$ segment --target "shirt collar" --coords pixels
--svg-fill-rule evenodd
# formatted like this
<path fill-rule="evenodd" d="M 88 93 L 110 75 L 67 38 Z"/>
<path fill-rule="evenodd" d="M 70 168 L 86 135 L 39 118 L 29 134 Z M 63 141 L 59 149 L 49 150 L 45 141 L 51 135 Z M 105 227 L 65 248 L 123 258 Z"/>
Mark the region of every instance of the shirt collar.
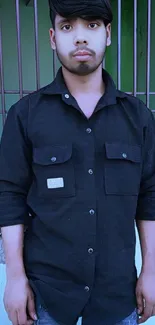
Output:
<path fill-rule="evenodd" d="M 57 73 L 56 77 L 52 83 L 43 88 L 44 89 L 40 92 L 43 94 L 51 95 L 55 95 L 60 94 L 60 95 L 64 94 L 69 93 L 68 89 L 65 83 L 62 72 L 62 68 L 60 68 Z"/>
<path fill-rule="evenodd" d="M 114 82 L 110 75 L 109 76 L 108 72 L 103 69 L 102 76 L 103 74 L 103 78 L 105 85 L 105 93 L 101 99 L 99 104 L 103 104 L 101 103 L 104 99 L 104 104 L 113 104 L 116 102 L 116 98 L 125 98 L 127 95 L 125 93 L 118 90 L 117 90 Z M 57 73 L 56 77 L 53 82 L 48 85 L 41 90 L 41 94 L 52 95 L 56 95 L 58 94 L 62 95 L 70 93 L 66 85 L 63 77 L 62 68 L 60 68 Z"/>

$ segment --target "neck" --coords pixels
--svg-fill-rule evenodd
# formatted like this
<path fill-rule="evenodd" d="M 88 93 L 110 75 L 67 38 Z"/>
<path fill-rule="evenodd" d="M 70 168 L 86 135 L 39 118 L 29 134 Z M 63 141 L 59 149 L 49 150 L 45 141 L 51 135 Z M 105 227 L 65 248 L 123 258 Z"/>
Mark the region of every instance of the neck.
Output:
<path fill-rule="evenodd" d="M 90 74 L 86 76 L 79 76 L 70 72 L 66 69 L 63 67 L 62 66 L 62 71 L 65 82 L 67 86 L 67 87 L 72 95 L 81 94 L 99 93 L 99 94 L 103 95 L 105 91 L 105 87 L 102 76 L 102 66 L 100 66 L 97 70 Z"/>

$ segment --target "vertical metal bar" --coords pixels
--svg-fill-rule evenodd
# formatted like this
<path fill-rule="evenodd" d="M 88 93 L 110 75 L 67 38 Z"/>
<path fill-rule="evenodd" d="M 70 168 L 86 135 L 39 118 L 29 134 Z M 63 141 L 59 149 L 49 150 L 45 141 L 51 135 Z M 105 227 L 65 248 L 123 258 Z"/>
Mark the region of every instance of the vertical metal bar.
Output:
<path fill-rule="evenodd" d="M 103 63 L 103 69 L 105 69 L 106 59 L 104 56 Z"/>
<path fill-rule="evenodd" d="M 20 98 L 24 97 L 23 96 L 23 84 L 22 67 L 22 62 L 21 45 L 21 39 L 20 30 L 21 32 L 20 25 L 20 15 L 19 4 L 19 0 L 15 0 L 16 4 L 16 21 L 17 35 L 17 39 L 18 55 L 18 70 L 19 80 L 19 84 Z"/>
<path fill-rule="evenodd" d="M 137 92 L 137 0 L 134 0 L 134 72 L 133 89 L 133 94 L 136 98 Z"/>
<path fill-rule="evenodd" d="M 36 75 L 37 91 L 40 87 L 40 72 L 39 55 L 39 40 L 38 23 L 38 1 L 36 0 L 34 0 L 34 20 L 35 36 L 35 49 L 36 65 Z"/>
<path fill-rule="evenodd" d="M 120 89 L 121 89 L 121 20 L 122 12 L 121 14 L 122 4 L 121 0 L 118 0 L 118 54 L 117 54 L 118 56 L 117 61 L 118 59 L 117 66 L 117 88 Z"/>
<path fill-rule="evenodd" d="M 150 106 L 150 62 L 151 56 L 150 58 L 151 50 L 151 0 L 148 0 L 147 3 L 147 73 L 146 90 L 146 104 L 149 109 Z"/>
<path fill-rule="evenodd" d="M 3 60 L 2 45 L 2 31 L 1 20 L 0 23 L 0 72 L 1 88 L 1 95 L 2 111 L 2 122 L 4 127 L 6 117 L 5 110 L 5 98 L 4 83 L 4 79 L 3 64 Z"/>

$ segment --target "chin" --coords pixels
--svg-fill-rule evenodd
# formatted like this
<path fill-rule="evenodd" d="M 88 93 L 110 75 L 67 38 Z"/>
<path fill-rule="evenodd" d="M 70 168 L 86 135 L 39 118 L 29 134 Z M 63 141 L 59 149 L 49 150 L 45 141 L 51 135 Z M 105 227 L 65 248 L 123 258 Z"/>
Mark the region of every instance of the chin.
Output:
<path fill-rule="evenodd" d="M 75 66 L 71 67 L 66 67 L 66 69 L 72 73 L 77 75 L 80 76 L 85 76 L 90 74 L 97 70 L 98 66 L 93 67 L 86 63 L 79 63 L 81 64 L 76 67 Z"/>

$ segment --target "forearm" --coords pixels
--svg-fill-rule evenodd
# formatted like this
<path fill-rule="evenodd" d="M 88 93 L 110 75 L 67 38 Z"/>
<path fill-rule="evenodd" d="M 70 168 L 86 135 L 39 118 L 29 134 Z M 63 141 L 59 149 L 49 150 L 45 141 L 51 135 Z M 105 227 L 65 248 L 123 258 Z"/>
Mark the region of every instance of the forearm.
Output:
<path fill-rule="evenodd" d="M 141 247 L 142 255 L 142 271 L 148 273 L 154 273 L 155 275 L 155 221 L 151 221 L 139 220 L 137 222 L 137 226 L 139 234 Z"/>
<path fill-rule="evenodd" d="M 1 232 L 2 230 L 2 235 L 4 247 L 5 256 L 6 264 L 6 271 L 7 277 L 17 277 L 22 275 L 26 273 L 25 272 L 23 260 L 23 248 L 24 230 L 24 226 L 22 225 L 16 225 L 14 226 L 2 227 Z"/>

